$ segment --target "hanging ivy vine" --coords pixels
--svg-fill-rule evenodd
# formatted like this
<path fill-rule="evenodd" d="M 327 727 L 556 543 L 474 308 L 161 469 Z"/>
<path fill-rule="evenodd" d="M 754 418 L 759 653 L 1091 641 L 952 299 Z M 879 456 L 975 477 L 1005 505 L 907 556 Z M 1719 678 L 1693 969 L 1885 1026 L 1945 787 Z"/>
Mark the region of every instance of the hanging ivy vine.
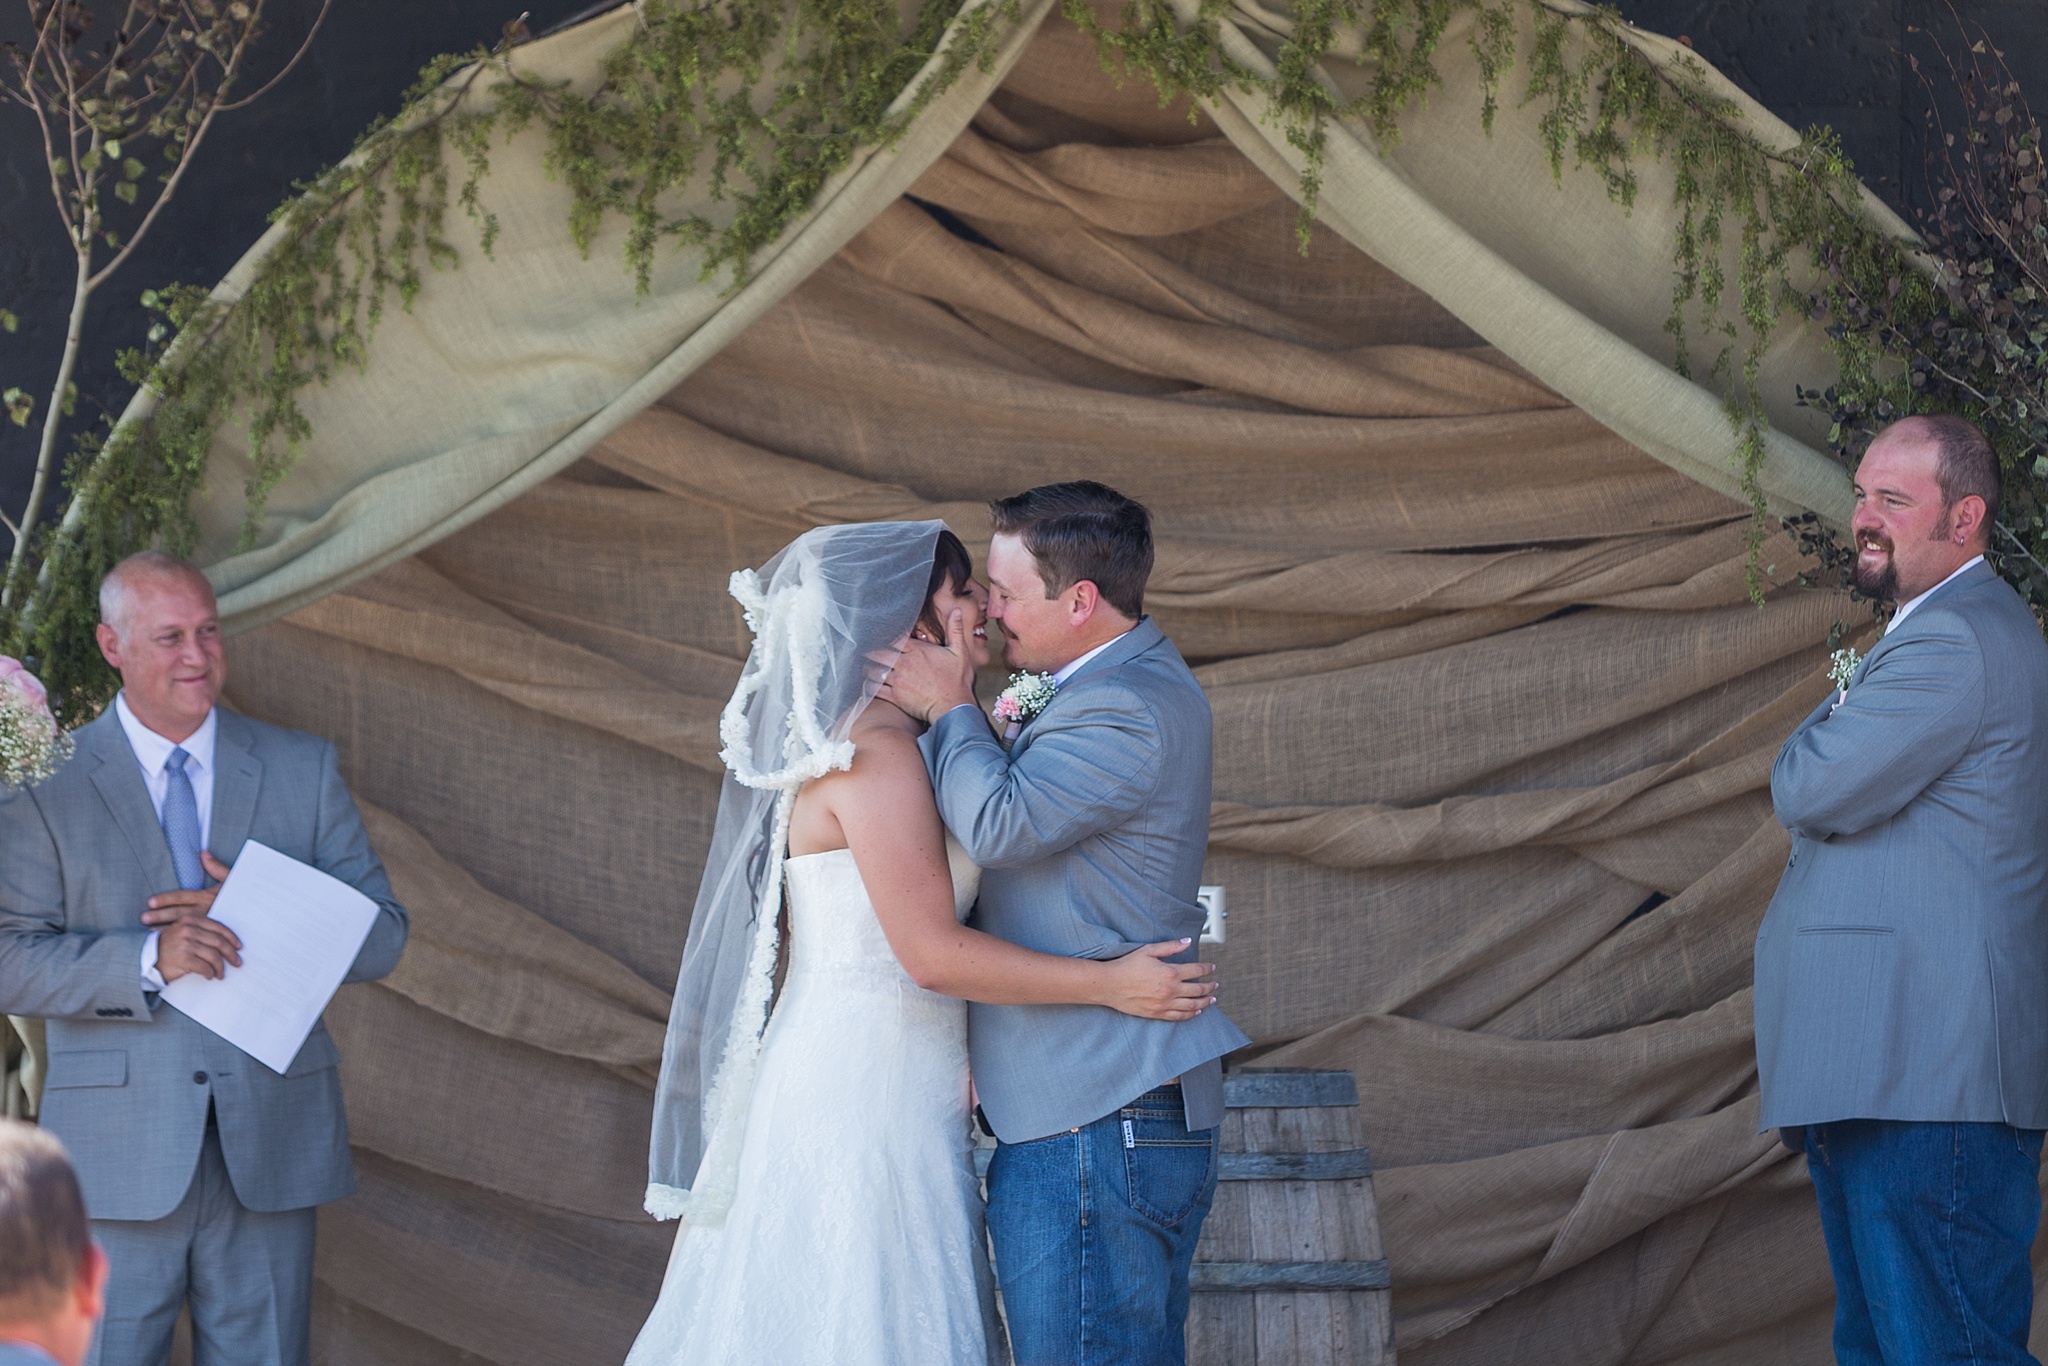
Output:
<path fill-rule="evenodd" d="M 167 350 L 127 357 L 127 375 L 157 395 L 153 413 L 77 450 L 67 476 L 73 499 L 66 521 L 37 547 L 38 583 L 15 618 L 0 622 L 3 647 L 34 659 L 71 724 L 95 714 L 114 685 L 92 642 L 95 584 L 114 560 L 145 544 L 190 548 L 197 535 L 190 507 L 218 432 L 238 418 L 249 433 L 245 542 L 259 530 L 265 499 L 311 435 L 298 395 L 365 359 L 389 302 L 410 309 L 433 274 L 460 265 L 449 215 L 465 214 L 487 255 L 498 230 L 479 193 L 494 148 L 522 129 L 543 133 L 547 167 L 571 192 L 566 235 L 587 254 L 607 221 L 623 220 L 625 264 L 645 291 L 660 251 L 696 251 L 705 277 L 744 282 L 756 257 L 811 208 L 823 183 L 866 149 L 888 144 L 972 63 L 987 63 L 1019 11 L 1012 0 L 962 11 L 962 0 L 926 0 L 906 30 L 891 0 L 639 0 L 635 20 L 587 94 L 524 73 L 515 47 L 445 58 L 427 67 L 400 117 L 368 131 L 348 160 L 311 183 L 276 215 L 278 237 L 240 299 L 223 306 L 192 290 L 165 290 L 146 300 L 166 315 Z M 1543 152 L 1557 178 L 1581 169 L 1599 176 L 1621 212 L 1636 202 L 1639 157 L 1667 162 L 1675 173 L 1674 287 L 1668 324 L 1678 368 L 1721 391 L 1740 446 L 1740 482 L 1752 505 L 1751 590 L 1762 597 L 1755 552 L 1770 528 L 1759 478 L 1767 427 L 1758 377 L 1763 350 L 1780 321 L 1913 273 L 1901 247 L 1866 220 L 1852 169 L 1831 134 L 1816 128 L 1789 152 L 1762 143 L 1697 63 L 1659 64 L 1633 47 L 1615 10 L 1553 11 L 1536 0 L 1296 0 L 1294 29 L 1264 72 L 1232 58 L 1223 39 L 1229 0 L 1205 0 L 1187 23 L 1163 0 L 1128 0 L 1116 26 L 1104 25 L 1086 0 L 1063 0 L 1065 14 L 1094 38 L 1107 68 L 1151 80 L 1164 100 L 1246 93 L 1259 97 L 1304 161 L 1300 226 L 1304 244 L 1317 207 L 1330 122 L 1355 121 L 1391 147 L 1404 112 L 1443 83 L 1435 62 L 1453 19 L 1470 14 L 1467 45 L 1481 77 L 1480 120 L 1490 133 L 1512 69 L 1525 68 L 1519 101 L 1538 106 Z M 1327 82 L 1322 62 L 1334 53 L 1359 53 L 1372 80 L 1348 98 Z M 1790 268 L 1806 258 L 1826 260 L 1836 293 L 1823 300 L 1795 291 Z M 1837 330 L 1844 371 L 1868 377 L 1888 353 Z M 717 216 L 667 208 L 684 186 L 708 182 Z M 1523 10 L 1535 19 L 1528 52 L 1519 51 Z M 1734 279 L 1722 262 L 1735 243 Z"/>
<path fill-rule="evenodd" d="M 270 491 L 296 461 L 312 431 L 299 396 L 345 367 L 361 368 L 390 301 L 410 310 L 432 274 L 459 266 L 450 215 L 465 214 L 487 256 L 499 231 L 479 192 L 494 146 L 531 127 L 545 136 L 547 168 L 572 194 L 566 234 L 586 255 L 607 219 L 623 219 L 625 262 L 644 294 L 658 253 L 668 244 L 696 249 L 706 278 L 747 279 L 754 256 L 811 206 L 821 186 L 863 150 L 889 144 L 970 65 L 991 62 L 997 40 L 1018 15 L 1015 0 L 997 0 L 962 14 L 962 0 L 926 0 L 906 31 L 893 0 L 741 0 L 731 4 L 641 0 L 628 36 L 604 59 L 596 86 L 587 92 L 526 74 L 512 45 L 438 59 L 423 71 L 399 116 L 364 133 L 348 160 L 308 184 L 273 216 L 278 235 L 240 299 L 220 304 L 194 288 L 153 292 L 144 302 L 164 314 L 168 348 L 123 356 L 123 375 L 157 396 L 148 418 L 81 441 L 66 470 L 72 505 L 27 559 L 37 583 L 0 627 L 1 646 L 38 669 L 67 725 L 91 719 L 119 686 L 94 645 L 97 584 L 111 564 L 144 545 L 190 550 L 198 535 L 191 507 L 216 436 L 233 419 L 247 428 L 249 466 L 243 544 L 253 544 Z M 720 216 L 666 205 L 705 174 Z"/>
<path fill-rule="evenodd" d="M 2025 596 L 2048 631 L 2048 199 L 2042 129 L 2009 69 L 1987 42 L 1978 41 L 1959 57 L 1946 57 L 1943 87 L 1954 95 L 1961 117 L 1952 128 L 1936 124 L 1936 206 L 1924 228 L 1931 270 L 1872 271 L 1830 245 L 1819 254 L 1822 277 L 1811 304 L 1844 359 L 1838 384 L 1800 397 L 1831 417 L 1830 446 L 1843 463 L 1854 465 L 1880 428 L 1909 413 L 1939 412 L 1965 415 L 1983 430 L 2000 456 L 2004 489 L 1990 557 Z M 1810 525 L 1807 534 L 1823 563 L 1846 564 L 1849 554 L 1824 527 Z"/>
<path fill-rule="evenodd" d="M 1560 12 L 1532 3 L 1533 33 L 1520 103 L 1539 107 L 1538 132 L 1554 178 L 1579 169 L 1598 175 L 1620 211 L 1632 209 L 1639 193 L 1638 157 L 1670 164 L 1679 223 L 1673 244 L 1674 285 L 1665 330 L 1672 337 L 1674 368 L 1721 393 L 1738 442 L 1738 482 L 1752 509 L 1748 540 L 1748 584 L 1759 603 L 1766 587 L 1758 556 L 1772 523 L 1760 479 L 1769 427 L 1759 380 L 1761 359 L 1782 317 L 1805 312 L 1809 301 L 1795 288 L 1791 266 L 1824 252 L 1857 282 L 1911 272 L 1900 243 L 1879 230 L 1862 210 L 1854 171 L 1831 130 L 1816 126 L 1789 150 L 1758 139 L 1735 102 L 1716 90 L 1698 61 L 1659 64 L 1628 41 L 1625 21 L 1610 7 Z M 1481 79 L 1481 124 L 1491 135 L 1507 73 L 1517 64 L 1518 0 L 1298 0 L 1294 30 L 1275 56 L 1273 76 L 1262 76 L 1224 54 L 1220 32 L 1230 0 L 1206 0 L 1191 31 L 1179 29 L 1167 0 L 1128 0 L 1116 27 L 1101 24 L 1087 0 L 1063 0 L 1066 15 L 1094 37 L 1105 64 L 1152 79 L 1163 95 L 1212 100 L 1233 91 L 1262 96 L 1305 161 L 1299 230 L 1304 248 L 1316 209 L 1328 126 L 1333 119 L 1363 123 L 1384 147 L 1399 141 L 1401 117 L 1419 98 L 1444 85 L 1435 61 L 1444 35 L 1460 11 L 1473 16 L 1466 44 Z M 1346 36 L 1359 44 L 1374 77 L 1361 94 L 1342 101 L 1320 75 L 1320 62 Z M 1870 357 L 1837 341 L 1844 364 L 1867 365 Z M 1692 351 L 1698 336 L 1715 347 L 1702 368 Z M 1736 274 L 1731 283 L 1724 260 L 1731 233 L 1736 244 Z"/>

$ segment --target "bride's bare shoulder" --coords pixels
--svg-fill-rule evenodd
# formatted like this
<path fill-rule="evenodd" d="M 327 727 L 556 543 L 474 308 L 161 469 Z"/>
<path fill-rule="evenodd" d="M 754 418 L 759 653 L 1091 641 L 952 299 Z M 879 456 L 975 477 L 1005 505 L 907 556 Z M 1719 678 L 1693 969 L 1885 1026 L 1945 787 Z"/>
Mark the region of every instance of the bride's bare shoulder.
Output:
<path fill-rule="evenodd" d="M 900 781 L 905 774 L 913 771 L 921 781 L 925 772 L 923 757 L 918 745 L 919 727 L 895 707 L 879 702 L 870 706 L 855 723 L 849 736 L 856 748 L 851 776 L 857 779 L 865 775 L 880 781 Z"/>
<path fill-rule="evenodd" d="M 931 803 L 929 778 L 917 740 L 920 728 L 895 708 L 877 703 L 857 719 L 848 736 L 856 748 L 851 768 L 827 773 L 806 783 L 798 796 L 792 819 L 790 846 L 797 855 L 847 847 L 849 824 L 858 825 L 863 814 L 881 809 L 902 810 L 901 803 L 921 793 L 925 806 Z"/>

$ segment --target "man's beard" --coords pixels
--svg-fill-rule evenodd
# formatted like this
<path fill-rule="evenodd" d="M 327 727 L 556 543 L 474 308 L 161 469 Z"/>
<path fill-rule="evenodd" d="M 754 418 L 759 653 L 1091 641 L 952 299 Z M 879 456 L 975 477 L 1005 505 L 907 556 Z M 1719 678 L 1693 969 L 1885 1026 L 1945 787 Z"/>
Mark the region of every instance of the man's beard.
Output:
<path fill-rule="evenodd" d="M 1864 596 L 1879 601 L 1896 601 L 1898 585 L 1896 564 L 1893 555 L 1893 544 L 1889 538 L 1871 537 L 1867 539 L 1859 538 L 1857 559 L 1853 569 L 1853 582 L 1857 591 Z M 1861 558 L 1861 553 L 1869 545 L 1885 550 L 1886 558 L 1881 569 L 1867 568 Z"/>
<path fill-rule="evenodd" d="M 1858 558 L 1853 565 L 1852 578 L 1856 590 L 1866 597 L 1880 601 L 1896 602 L 1900 600 L 1894 543 L 1891 538 L 1872 535 L 1857 537 Z M 1860 559 L 1861 551 L 1869 547 L 1881 548 L 1887 555 L 1882 570 L 1867 570 Z M 1945 514 L 1927 539 L 1933 542 L 1947 541 L 1951 531 L 1952 519 Z"/>

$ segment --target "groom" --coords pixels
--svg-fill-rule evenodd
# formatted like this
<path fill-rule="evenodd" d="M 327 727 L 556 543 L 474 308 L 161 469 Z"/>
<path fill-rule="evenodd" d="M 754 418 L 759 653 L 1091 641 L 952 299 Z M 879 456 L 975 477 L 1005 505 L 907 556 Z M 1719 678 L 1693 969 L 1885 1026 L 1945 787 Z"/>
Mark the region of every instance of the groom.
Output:
<path fill-rule="evenodd" d="M 1205 917 L 1196 901 L 1207 841 L 1211 778 L 1211 718 L 1206 698 L 1179 654 L 1141 607 L 1153 554 L 1147 509 L 1099 483 L 1080 481 L 1045 486 L 993 503 L 988 615 L 1002 626 L 1012 667 L 1050 673 L 1057 690 L 1006 751 L 978 706 L 956 612 L 945 649 L 912 643 L 881 694 L 932 725 L 922 742 L 945 822 L 983 873 L 973 925 L 1035 950 L 1104 961 L 1169 937 L 1196 938 Z M 976 1088 L 999 1144 L 989 1171 L 989 1220 L 1017 1366 L 1153 1366 L 1183 1362 L 1190 1265 L 1214 1189 L 1216 1136 L 1223 1109 L 1220 1057 L 1250 1040 L 1214 1008 L 1178 1023 L 1145 1020 L 1095 1006 L 970 1006 L 970 1043 Z"/>

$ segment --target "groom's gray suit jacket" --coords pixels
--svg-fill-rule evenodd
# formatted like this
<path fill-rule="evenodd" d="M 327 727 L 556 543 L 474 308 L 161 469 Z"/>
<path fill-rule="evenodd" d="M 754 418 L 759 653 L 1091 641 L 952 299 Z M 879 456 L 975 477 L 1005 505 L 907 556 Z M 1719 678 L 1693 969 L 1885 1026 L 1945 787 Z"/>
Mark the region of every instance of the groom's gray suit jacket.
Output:
<path fill-rule="evenodd" d="M 76 753 L 60 772 L 36 788 L 0 795 L 0 1013 L 46 1018 L 50 1057 L 40 1121 L 67 1145 L 93 1218 L 151 1221 L 176 1209 L 196 1169 L 211 1099 L 229 1174 L 242 1205 L 261 1212 L 302 1208 L 346 1196 L 354 1189 L 336 1050 L 323 1024 L 317 1025 L 282 1077 L 141 987 L 140 960 L 147 898 L 179 886 L 168 847 L 138 763 L 112 708 L 77 733 Z M 230 866 L 250 838 L 349 883 L 380 904 L 379 915 L 346 980 L 382 978 L 396 965 L 409 927 L 337 768 L 334 746 L 321 739 L 254 721 L 219 708 L 209 848 Z"/>
<path fill-rule="evenodd" d="M 1935 591 L 1869 652 L 1837 710 L 1832 695 L 1794 731 L 1776 759 L 1771 789 L 1778 818 L 1793 833 L 1790 858 L 1756 940 L 1754 1003 L 1763 1128 L 1790 1127 L 1855 1118 L 1913 1121 L 2001 1121 L 2022 1128 L 2048 1128 L 2048 648 L 2031 613 L 2012 588 L 1981 563 Z"/>
<path fill-rule="evenodd" d="M 978 709 L 960 707 L 941 717 L 922 740 L 945 823 L 983 873 L 971 925 L 1030 949 L 1074 957 L 1109 960 L 1147 943 L 1199 935 L 1205 916 L 1196 899 L 1206 850 L 1211 790 L 1211 719 L 1207 700 L 1177 651 L 1149 617 L 1072 675 L 1006 754 Z M 969 1039 L 977 1090 L 991 1125 L 1005 1142 L 1019 1142 L 1088 1124 L 1174 1076 L 1182 1077 L 1189 1128 L 1211 1128 L 1223 1116 L 1219 1057 L 1250 1040 L 1215 1006 L 1183 1023 L 1146 1020 L 1094 1005 L 995 1006 L 971 1003 Z"/>

